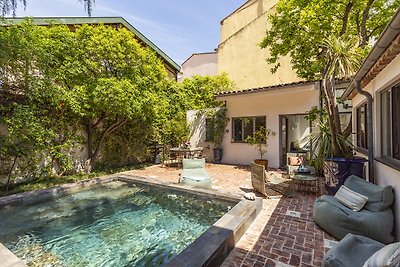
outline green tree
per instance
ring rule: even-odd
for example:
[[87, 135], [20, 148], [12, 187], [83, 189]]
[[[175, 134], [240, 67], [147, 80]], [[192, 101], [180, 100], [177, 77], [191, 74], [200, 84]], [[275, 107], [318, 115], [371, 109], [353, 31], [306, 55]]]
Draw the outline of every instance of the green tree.
[[[6, 161], [11, 158], [13, 163], [8, 168], [9, 181], [14, 172], [18, 169], [18, 175], [33, 178], [55, 167], [54, 171], [64, 173], [72, 168], [71, 163], [63, 153], [73, 146], [71, 141], [75, 136], [73, 122], [64, 113], [63, 107], [54, 99], [56, 89], [53, 84], [53, 80], [47, 73], [53, 68], [49, 62], [53, 62], [64, 53], [62, 43], [55, 40], [50, 41], [46, 39], [49, 34], [48, 28], [33, 26], [31, 21], [27, 20], [20, 25], [10, 25], [0, 28], [0, 125], [4, 127], [4, 131], [0, 131], [0, 139], [1, 144], [0, 158]], [[59, 35], [66, 37], [70, 31], [65, 27]], [[47, 44], [45, 50], [43, 44]]]
[[68, 44], [67, 56], [55, 67], [57, 83], [59, 85], [57, 99], [66, 105], [72, 114], [78, 118], [86, 133], [89, 165], [94, 165], [100, 153], [102, 145], [109, 135], [119, 129], [130, 120], [146, 121], [147, 119], [152, 118], [157, 111], [157, 105], [160, 95], [165, 89], [167, 77], [164, 65], [150, 49], [142, 47], [136, 40], [131, 32], [123, 27], [118, 29], [108, 26], [92, 26], [84, 25], [73, 31], [73, 37]]
[[225, 73], [220, 75], [212, 76], [196, 76], [184, 79], [182, 82], [175, 82], [171, 81], [164, 94], [163, 112], [159, 112], [155, 127], [155, 134], [162, 143], [177, 145], [188, 139], [189, 131], [186, 119], [186, 112], [189, 110], [199, 110], [217, 107], [221, 106], [221, 103], [215, 99], [214, 95], [218, 92], [231, 90], [233, 88], [233, 84]]
[[289, 55], [294, 69], [299, 77], [309, 80], [322, 80], [322, 90], [328, 117], [329, 127], [334, 155], [341, 157], [344, 153], [337, 141], [341, 139], [340, 135], [349, 135], [352, 129], [348, 127], [346, 132], [342, 132], [339, 116], [338, 105], [335, 95], [335, 79], [340, 78], [347, 78], [352, 75], [360, 62], [370, 48], [370, 42], [376, 39], [383, 30], [400, 4], [399, 0], [390, 1], [380, 0], [351, 0], [345, 1], [323, 0], [280, 0], [277, 5], [275, 14], [269, 17], [272, 27], [266, 32], [266, 36], [260, 44], [262, 48], [269, 48], [270, 56], [267, 61], [274, 65], [272, 73], [279, 67], [278, 59], [283, 56]]

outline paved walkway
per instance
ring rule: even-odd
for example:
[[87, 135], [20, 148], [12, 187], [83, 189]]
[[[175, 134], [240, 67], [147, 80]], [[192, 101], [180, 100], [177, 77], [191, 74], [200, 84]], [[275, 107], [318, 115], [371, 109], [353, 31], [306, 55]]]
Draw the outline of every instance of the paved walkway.
[[[317, 194], [298, 191], [293, 198], [264, 199], [262, 211], [223, 263], [223, 267], [292, 266], [320, 266], [323, 255], [329, 249], [324, 246], [325, 239], [332, 240], [333, 238], [323, 231], [313, 222], [312, 215], [313, 204]], [[253, 192], [251, 185], [249, 166], [242, 166], [207, 164], [206, 169], [213, 179], [213, 189], [226, 193], [243, 194], [247, 192]], [[180, 170], [176, 168], [157, 165], [141, 170], [134, 170], [125, 173], [132, 175], [150, 178], [161, 181], [178, 182]]]

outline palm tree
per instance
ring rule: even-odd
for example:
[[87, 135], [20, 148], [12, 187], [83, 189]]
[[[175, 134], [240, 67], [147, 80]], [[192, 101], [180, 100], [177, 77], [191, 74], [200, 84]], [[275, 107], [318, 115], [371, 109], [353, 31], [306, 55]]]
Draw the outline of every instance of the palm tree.
[[[27, 2], [26, 0], [0, 0], [1, 16], [3, 17], [11, 13], [15, 18], [16, 14], [16, 10], [18, 5], [18, 2], [21, 2], [26, 8]], [[93, 7], [95, 0], [79, 0], [84, 6], [85, 10], [88, 14], [89, 18], [91, 16]]]
[[341, 157], [345, 156], [347, 149], [344, 149], [341, 140], [345, 139], [351, 134], [351, 122], [345, 131], [342, 131], [340, 120], [338, 104], [336, 94], [335, 81], [338, 79], [346, 79], [351, 77], [357, 70], [361, 62], [362, 54], [359, 49], [357, 38], [351, 38], [345, 35], [339, 36], [341, 37], [332, 36], [325, 38], [322, 44], [323, 56], [326, 57], [326, 64], [322, 74], [322, 93], [325, 104], [328, 120], [329, 132], [331, 139], [332, 152], [334, 156]]

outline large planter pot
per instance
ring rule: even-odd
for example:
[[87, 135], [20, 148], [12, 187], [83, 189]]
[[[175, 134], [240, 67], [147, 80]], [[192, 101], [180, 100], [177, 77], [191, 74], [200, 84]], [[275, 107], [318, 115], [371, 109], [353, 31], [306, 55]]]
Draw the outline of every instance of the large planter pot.
[[265, 170], [269, 171], [268, 170], [268, 160], [264, 159], [255, 159], [254, 162], [259, 165], [265, 166]]
[[356, 157], [354, 158], [338, 158], [326, 159], [324, 165], [325, 187], [326, 190], [329, 195], [334, 195], [338, 190], [344, 183], [347, 178], [351, 175], [355, 175], [359, 177], [364, 178], [364, 163], [368, 161], [363, 158]]
[[214, 157], [214, 163], [220, 164], [222, 160], [223, 154], [223, 149], [221, 148], [215, 148], [213, 149]]

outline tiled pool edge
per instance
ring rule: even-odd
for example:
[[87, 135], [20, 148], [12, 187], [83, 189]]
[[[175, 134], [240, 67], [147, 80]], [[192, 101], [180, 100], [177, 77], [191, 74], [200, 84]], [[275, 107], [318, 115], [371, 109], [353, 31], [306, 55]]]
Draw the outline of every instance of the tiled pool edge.
[[20, 193], [8, 196], [0, 197], [0, 208], [7, 205], [26, 204], [31, 204], [43, 201], [73, 193], [75, 191], [80, 189], [98, 184], [101, 184], [113, 181], [118, 179], [118, 177], [114, 175], [108, 175], [110, 176], [105, 176], [68, 184], [65, 184], [49, 188], [38, 190]]
[[253, 201], [243, 199], [232, 209], [219, 220], [210, 228], [173, 259], [167, 266], [170, 267], [183, 267], [187, 266], [194, 267], [203, 267], [220, 266], [257, 216], [262, 208], [262, 198], [257, 198]]
[[166, 266], [168, 267], [205, 267], [220, 266], [252, 223], [255, 219], [262, 209], [262, 198], [257, 198], [253, 201], [247, 200], [236, 194], [225, 194], [211, 190], [195, 188], [190, 188], [175, 184], [156, 182], [148, 178], [131, 176], [119, 175], [119, 180], [136, 182], [144, 184], [158, 185], [176, 190], [188, 192], [198, 195], [202, 195], [213, 196], [217, 198], [229, 200], [236, 200], [240, 202], [234, 206], [231, 210], [217, 221], [217, 222], [179, 254]]
[[[213, 197], [224, 200], [239, 202], [226, 214], [204, 233], [173, 259], [167, 266], [189, 266], [194, 267], [199, 266], [219, 266], [224, 260], [256, 217], [262, 208], [262, 198], [257, 198], [253, 201], [243, 199], [237, 194], [225, 194], [211, 190], [195, 188], [190, 188], [173, 183], [166, 183], [152, 180], [148, 178], [121, 174], [115, 174], [69, 184], [62, 185], [46, 189], [39, 190], [21, 193], [0, 198], [0, 206], [24, 204], [27, 205], [51, 199], [72, 193], [78, 189], [119, 180], [125, 182], [139, 183], [167, 188], [185, 193], [189, 193], [202, 196]], [[6, 267], [26, 267], [26, 264], [0, 243], [0, 250], [1, 266]]]
[[3, 245], [0, 242], [0, 265], [3, 267], [28, 267], [25, 263], [16, 256], [9, 250]]

